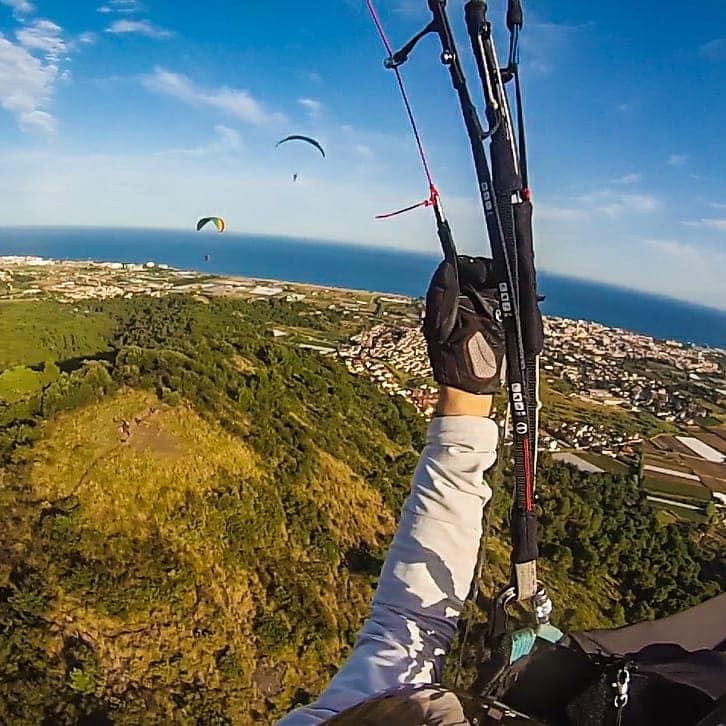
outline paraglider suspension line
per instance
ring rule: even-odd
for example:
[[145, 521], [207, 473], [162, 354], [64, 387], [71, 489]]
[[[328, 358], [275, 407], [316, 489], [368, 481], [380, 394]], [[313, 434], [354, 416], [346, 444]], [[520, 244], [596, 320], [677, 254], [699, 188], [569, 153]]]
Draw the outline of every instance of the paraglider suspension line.
[[[429, 186], [430, 197], [419, 203], [388, 214], [376, 215], [377, 220], [399, 215], [420, 207], [432, 206], [437, 210], [439, 206], [439, 194], [434, 183], [419, 131], [412, 108], [400, 70], [396, 65], [392, 65], [415, 139], [421, 161]], [[379, 16], [371, 0], [367, 0], [367, 6], [386, 50], [389, 59], [393, 58], [394, 52], [386, 34]]]
[[438, 207], [438, 192], [433, 185], [430, 188], [430, 192], [431, 196], [427, 199], [399, 210], [390, 213], [380, 214], [375, 216], [376, 219], [385, 219], [400, 215], [421, 207], [427, 207], [431, 206]]

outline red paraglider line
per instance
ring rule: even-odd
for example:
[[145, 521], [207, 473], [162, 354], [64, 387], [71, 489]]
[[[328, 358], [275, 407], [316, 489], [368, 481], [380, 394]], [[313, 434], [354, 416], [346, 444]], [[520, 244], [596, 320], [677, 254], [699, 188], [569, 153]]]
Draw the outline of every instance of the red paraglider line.
[[526, 438], [523, 442], [525, 474], [525, 487], [526, 511], [530, 512], [533, 510], [532, 491], [532, 475], [530, 463], [531, 462], [530, 455], [529, 441]]
[[437, 202], [434, 199], [434, 194], [438, 199], [438, 193], [432, 186], [432, 197], [407, 207], [391, 213], [381, 214], [375, 216], [376, 219], [384, 219], [393, 217], [413, 210], [420, 207], [426, 207], [431, 206]]
[[[398, 67], [394, 66], [393, 68], [415, 139], [426, 177], [429, 184], [430, 195], [427, 200], [395, 212], [376, 216], [377, 219], [389, 218], [412, 210], [422, 206], [438, 206], [439, 194], [433, 181], [426, 155], [403, 79]], [[367, 6], [389, 57], [393, 58], [394, 52], [386, 35], [380, 18], [371, 0], [367, 0]]]

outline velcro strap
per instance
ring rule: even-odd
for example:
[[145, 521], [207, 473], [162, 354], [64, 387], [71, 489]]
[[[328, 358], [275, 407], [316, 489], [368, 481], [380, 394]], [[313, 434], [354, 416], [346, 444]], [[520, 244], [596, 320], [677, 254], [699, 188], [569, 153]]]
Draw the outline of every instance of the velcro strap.
[[515, 572], [517, 596], [517, 600], [521, 602], [532, 599], [536, 594], [538, 586], [536, 560], [532, 560], [524, 563], [515, 563], [514, 568]]

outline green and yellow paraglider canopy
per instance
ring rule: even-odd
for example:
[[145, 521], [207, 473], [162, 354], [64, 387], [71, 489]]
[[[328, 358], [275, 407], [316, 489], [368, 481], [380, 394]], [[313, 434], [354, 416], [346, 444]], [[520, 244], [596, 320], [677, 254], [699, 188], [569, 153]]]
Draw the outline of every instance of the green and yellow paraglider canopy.
[[220, 217], [205, 217], [198, 220], [196, 227], [197, 231], [199, 231], [206, 225], [210, 222], [214, 224], [218, 232], [223, 233], [226, 227], [224, 220]]

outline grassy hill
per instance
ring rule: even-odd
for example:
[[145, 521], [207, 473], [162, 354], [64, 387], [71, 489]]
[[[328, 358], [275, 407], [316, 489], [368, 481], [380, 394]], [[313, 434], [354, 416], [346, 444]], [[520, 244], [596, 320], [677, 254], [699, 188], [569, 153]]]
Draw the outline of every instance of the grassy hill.
[[[78, 312], [49, 303], [3, 307], [4, 346], [0, 352], [0, 559], [0, 722], [10, 724], [265, 724], [319, 692], [349, 650], [363, 619], [425, 435], [423, 422], [405, 402], [384, 396], [369, 382], [351, 377], [342, 364], [267, 337], [270, 325], [295, 325], [305, 305], [218, 299], [208, 302], [176, 296], [103, 303]], [[703, 546], [704, 531], [658, 522], [634, 486], [616, 477], [590, 478], [545, 462], [542, 479], [545, 577], [558, 601], [561, 625], [597, 626], [672, 611], [715, 591], [721, 581], [714, 554]], [[506, 495], [499, 490], [484, 590], [489, 593], [506, 579], [508, 551], [500, 536], [507, 509]], [[323, 312], [313, 322], [322, 335], [333, 335], [337, 321]], [[638, 595], [650, 602], [649, 610], [638, 610]]]
[[[204, 688], [206, 708], [244, 721], [254, 703], [265, 713], [263, 696], [291, 698], [299, 684], [340, 657], [371, 595], [369, 578], [334, 578], [342, 555], [364, 543], [382, 547], [392, 530], [394, 518], [375, 489], [365, 484], [345, 463], [319, 450], [319, 472], [291, 502], [281, 496], [275, 475], [243, 441], [203, 418], [186, 404], [170, 408], [148, 392], [122, 389], [99, 402], [57, 417], [34, 448], [24, 495], [38, 505], [12, 534], [15, 548], [22, 547], [22, 566], [42, 575], [42, 588], [23, 582], [19, 592], [30, 597], [37, 612], [15, 614], [41, 617], [33, 632], [42, 637], [47, 683], [66, 681], [68, 701], [79, 689], [87, 696], [125, 686], [124, 718], [131, 723], [151, 693], [160, 702], [159, 722], [200, 718], [189, 699]], [[70, 643], [85, 656], [63, 657]], [[127, 700], [131, 682], [143, 698]], [[344, 596], [351, 610], [339, 612], [338, 598]], [[298, 664], [298, 651], [305, 646], [306, 653]], [[226, 709], [236, 701], [240, 711]], [[58, 626], [46, 631], [48, 621]]]
[[[36, 384], [8, 392], [0, 409], [4, 438], [0, 517], [11, 524], [0, 533], [0, 720], [4, 723], [76, 722], [149, 723], [245, 723], [268, 720], [321, 687], [349, 647], [367, 609], [380, 559], [390, 537], [415, 459], [413, 439], [421, 443], [422, 427], [413, 411], [395, 404], [366, 382], [353, 380], [342, 366], [290, 347], [271, 345], [265, 337], [266, 324], [276, 320], [274, 306], [222, 302], [213, 306], [182, 299], [107, 306], [96, 319], [103, 324], [87, 332], [85, 348], [65, 345], [64, 318], [49, 305], [48, 327], [28, 362], [35, 364], [61, 350], [68, 356], [47, 372], [21, 368]], [[115, 356], [81, 364], [78, 354], [93, 355], [112, 348]], [[111, 318], [114, 329], [100, 345]]]

